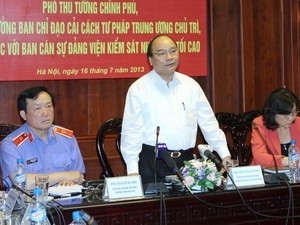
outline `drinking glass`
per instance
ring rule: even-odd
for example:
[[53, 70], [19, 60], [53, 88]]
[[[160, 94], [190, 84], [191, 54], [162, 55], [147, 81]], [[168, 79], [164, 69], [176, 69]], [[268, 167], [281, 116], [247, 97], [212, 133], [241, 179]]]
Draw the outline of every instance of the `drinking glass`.
[[38, 175], [35, 177], [35, 181], [36, 187], [38, 187], [42, 189], [42, 194], [44, 198], [47, 198], [48, 196], [49, 180], [49, 176], [47, 175]]

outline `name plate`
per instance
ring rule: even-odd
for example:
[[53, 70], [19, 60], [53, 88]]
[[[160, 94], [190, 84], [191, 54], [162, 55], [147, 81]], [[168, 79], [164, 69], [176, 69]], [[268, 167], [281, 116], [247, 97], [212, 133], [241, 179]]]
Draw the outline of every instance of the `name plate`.
[[118, 201], [136, 199], [144, 198], [144, 195], [143, 188], [140, 175], [136, 175], [134, 176], [129, 176], [111, 177], [105, 178], [104, 183], [104, 188], [103, 195], [102, 197], [103, 201]]
[[[227, 189], [235, 189], [235, 187], [242, 188], [262, 187], [265, 186], [265, 183], [261, 167], [260, 165], [256, 165], [254, 166], [250, 166], [230, 167], [229, 169], [229, 173], [230, 177], [228, 175], [227, 180]], [[234, 181], [235, 186], [233, 184]], [[230, 179], [231, 176], [232, 180]]]
[[5, 201], [4, 210], [5, 215], [9, 215], [10, 216], [12, 214], [13, 210], [21, 210], [22, 208], [26, 208], [26, 206], [24, 200], [25, 197], [23, 198], [21, 193], [18, 191], [12, 188], [9, 191]]

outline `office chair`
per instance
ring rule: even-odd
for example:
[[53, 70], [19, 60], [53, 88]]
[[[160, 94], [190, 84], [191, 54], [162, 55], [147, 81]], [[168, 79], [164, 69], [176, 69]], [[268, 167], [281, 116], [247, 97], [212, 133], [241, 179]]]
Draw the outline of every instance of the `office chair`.
[[238, 156], [240, 166], [245, 166], [250, 165], [252, 160], [251, 143], [250, 143], [252, 127], [252, 120], [261, 114], [259, 110], [253, 110], [249, 111], [243, 113], [237, 114], [222, 112], [215, 114], [221, 128], [225, 133], [228, 145], [232, 158], [236, 158]]
[[[112, 177], [120, 175], [125, 175], [125, 163], [121, 155], [120, 148], [121, 129], [122, 123], [122, 119], [118, 118], [111, 118], [102, 124], [98, 131], [96, 139], [96, 148], [98, 152], [100, 163], [102, 167], [103, 171], [100, 176], [100, 178], [107, 177]], [[111, 148], [105, 148], [110, 145]], [[108, 149], [110, 150], [108, 153]], [[114, 144], [111, 143], [114, 142]], [[113, 168], [114, 166], [114, 172]], [[120, 163], [121, 160], [121, 165]]]
[[[5, 123], [1, 123], [3, 124], [0, 124], [0, 142], [9, 134], [21, 126], [18, 125]], [[0, 181], [1, 179], [0, 186], [0, 190], [4, 190], [7, 189], [3, 186], [3, 182], [1, 178]], [[2, 172], [0, 169], [0, 177], [2, 177]]]

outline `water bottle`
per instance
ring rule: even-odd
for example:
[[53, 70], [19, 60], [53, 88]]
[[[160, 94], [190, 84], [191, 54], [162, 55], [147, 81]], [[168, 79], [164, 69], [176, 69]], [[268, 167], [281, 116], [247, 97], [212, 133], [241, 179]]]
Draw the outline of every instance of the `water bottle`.
[[290, 181], [291, 183], [295, 183], [299, 181], [299, 150], [297, 146], [296, 147], [296, 142], [295, 140], [291, 140], [290, 146], [288, 150], [288, 154], [289, 170]]
[[25, 169], [23, 163], [23, 159], [19, 158], [18, 160], [17, 158], [17, 165], [15, 171], [15, 185], [19, 187], [21, 189], [25, 191], [26, 189], [26, 176]]
[[30, 221], [30, 225], [46, 225], [48, 224], [48, 220], [46, 212], [46, 206], [45, 206], [42, 194], [42, 190], [40, 188], [36, 188], [34, 189], [33, 190], [33, 198], [31, 202], [30, 203], [29, 217]]
[[81, 213], [80, 215], [80, 211], [73, 211], [72, 216], [73, 221], [68, 225], [86, 225], [86, 223], [82, 218]]

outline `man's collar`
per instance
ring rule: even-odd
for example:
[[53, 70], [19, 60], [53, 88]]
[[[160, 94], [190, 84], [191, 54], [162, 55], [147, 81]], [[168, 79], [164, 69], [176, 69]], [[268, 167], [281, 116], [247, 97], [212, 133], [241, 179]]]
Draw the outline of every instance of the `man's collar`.
[[[168, 84], [168, 82], [166, 81], [153, 69], [151, 73], [151, 77], [153, 78], [154, 82], [156, 82], [165, 84], [169, 85]], [[173, 74], [172, 80], [169, 83], [169, 84], [172, 83], [177, 83], [179, 81], [178, 78], [178, 76], [176, 70]]]

